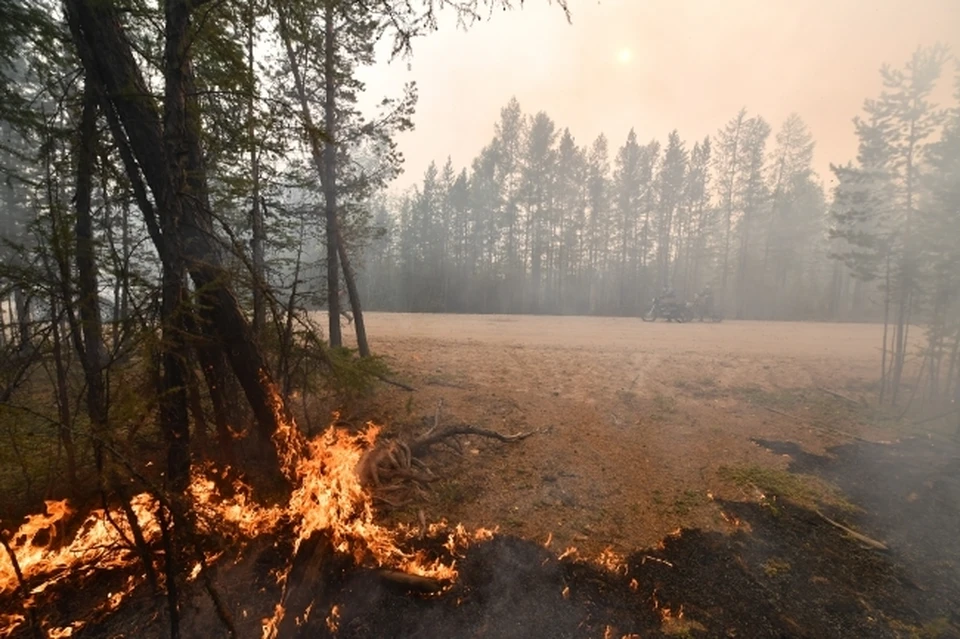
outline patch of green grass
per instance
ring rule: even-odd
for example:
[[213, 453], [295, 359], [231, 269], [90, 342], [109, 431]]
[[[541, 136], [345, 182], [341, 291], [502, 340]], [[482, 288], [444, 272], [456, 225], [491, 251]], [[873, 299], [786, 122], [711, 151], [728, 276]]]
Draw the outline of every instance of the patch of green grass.
[[697, 507], [705, 503], [707, 497], [696, 491], [687, 489], [675, 497], [672, 507], [672, 513], [679, 515], [685, 515]]
[[836, 486], [815, 476], [792, 473], [783, 470], [757, 465], [740, 465], [736, 466], [722, 466], [719, 470], [719, 474], [722, 478], [742, 487], [753, 486], [768, 494], [777, 496], [808, 508], [816, 507], [820, 503], [826, 504], [849, 511], [854, 511], [858, 508], [848, 501]]
[[791, 565], [788, 561], [772, 558], [764, 562], [761, 566], [767, 576], [772, 577], [789, 572]]

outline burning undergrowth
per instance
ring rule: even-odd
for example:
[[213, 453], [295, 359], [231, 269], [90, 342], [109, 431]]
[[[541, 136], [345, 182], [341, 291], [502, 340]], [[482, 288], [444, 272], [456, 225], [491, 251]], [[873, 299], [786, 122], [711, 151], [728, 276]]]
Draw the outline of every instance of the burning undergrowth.
[[[884, 552], [866, 548], [812, 510], [773, 498], [757, 503], [717, 502], [734, 532], [678, 531], [653, 548], [623, 558], [608, 550], [599, 557], [581, 558], [575, 549], [442, 524], [387, 528], [376, 522], [371, 497], [357, 479], [362, 456], [377, 442], [378, 430], [374, 426], [355, 434], [333, 428], [311, 442], [302, 441], [291, 472], [299, 479], [287, 504], [267, 508], [257, 504], [243, 484], [199, 468], [189, 493], [198, 532], [218, 539], [190, 569], [182, 590], [181, 627], [186, 637], [228, 636], [222, 617], [229, 618], [237, 637], [595, 637], [706, 636], [739, 637], [958, 636], [949, 603], [957, 600], [956, 582], [937, 577], [958, 572], [941, 564], [956, 557], [957, 542], [937, 533], [943, 545], [940, 561], [910, 553], [905, 541]], [[49, 505], [47, 514], [29, 519], [9, 543], [17, 558], [21, 575], [0, 560], [0, 635], [30, 636], [31, 619], [49, 637], [167, 636], [164, 598], [147, 583], [121, 512], [95, 511], [67, 536], [68, 508], [60, 502]], [[856, 446], [829, 459], [805, 460], [805, 470], [823, 473], [865, 504], [877, 498], [867, 483], [850, 477], [877, 464], [902, 462], [909, 448]], [[140, 531], [160, 554], [155, 499], [134, 497]], [[908, 487], [923, 487], [945, 474], [924, 448], [921, 465], [911, 456]], [[915, 513], [945, 504], [931, 491], [906, 499]], [[220, 611], [206, 592], [203, 571], [219, 592]], [[946, 504], [951, 518], [959, 512], [950, 492]], [[26, 607], [16, 593], [21, 581], [26, 585]], [[859, 461], [855, 467], [841, 463], [850, 454]]]
[[[189, 581], [201, 580], [225, 629], [235, 625], [212, 581], [210, 568], [226, 555], [240, 557], [251, 547], [268, 539], [289, 540], [286, 562], [271, 571], [280, 591], [279, 600], [262, 620], [263, 637], [283, 636], [291, 620], [298, 626], [308, 617], [311, 605], [298, 605], [305, 576], [296, 572], [317, 559], [348, 558], [356, 568], [374, 568], [395, 579], [436, 593], [450, 585], [457, 576], [456, 559], [465, 546], [493, 535], [483, 529], [472, 532], [440, 522], [414, 530], [404, 526], [386, 527], [376, 522], [372, 493], [360, 481], [371, 467], [369, 459], [383, 460], [385, 456], [371, 454], [381, 448], [395, 450], [395, 443], [378, 446], [379, 427], [371, 424], [356, 434], [333, 426], [311, 440], [304, 439], [290, 422], [275, 437], [284, 472], [294, 486], [285, 505], [262, 506], [253, 499], [250, 488], [240, 480], [209, 465], [197, 465], [185, 495], [173, 495], [157, 490], [140, 493], [120, 506], [96, 509], [77, 525], [67, 501], [47, 502], [45, 513], [31, 516], [8, 538], [4, 537], [5, 561], [0, 561], [0, 596], [21, 603], [1, 612], [0, 638], [28, 629], [52, 636], [73, 636], [116, 609], [146, 581], [155, 593], [172, 590], [163, 581], [172, 560], [189, 565]], [[93, 581], [120, 582], [74, 619], [67, 613], [38, 618], [37, 610], [69, 598], [64, 591]], [[415, 537], [437, 541], [444, 553], [429, 553], [409, 542]], [[190, 553], [170, 549], [171, 529], [192, 547]], [[513, 438], [496, 434], [507, 442]], [[318, 544], [330, 552], [319, 552]]]

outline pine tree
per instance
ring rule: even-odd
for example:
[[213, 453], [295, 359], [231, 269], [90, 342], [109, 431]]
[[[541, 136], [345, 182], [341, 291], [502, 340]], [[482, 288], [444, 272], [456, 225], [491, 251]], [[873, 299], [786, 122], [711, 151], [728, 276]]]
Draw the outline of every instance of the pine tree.
[[[738, 255], [739, 262], [737, 273], [737, 318], [747, 317], [748, 304], [759, 301], [750, 297], [749, 292], [754, 291], [756, 282], [750, 280], [756, 269], [750, 267], [757, 261], [753, 255], [755, 239], [762, 221], [762, 215], [766, 212], [769, 195], [765, 179], [766, 142], [770, 132], [770, 127], [762, 117], [756, 116], [743, 122], [741, 143], [739, 148], [741, 156], [737, 163], [740, 168], [740, 177], [737, 187], [737, 202], [741, 214], [737, 222], [737, 231], [740, 239]], [[751, 315], [758, 310], [754, 307], [750, 307]]]
[[864, 107], [867, 118], [854, 120], [861, 146], [857, 167], [833, 167], [840, 183], [835, 201], [833, 235], [846, 243], [840, 255], [858, 276], [865, 279], [880, 279], [884, 298], [884, 329], [881, 364], [881, 402], [889, 395], [890, 401], [897, 404], [907, 352], [911, 317], [922, 295], [918, 269], [920, 253], [915, 225], [923, 171], [922, 158], [943, 120], [943, 114], [929, 101], [946, 57], [946, 49], [936, 46], [928, 49], [918, 49], [903, 69], [881, 68], [884, 90], [878, 100], [866, 100]]
[[608, 223], [610, 212], [609, 178], [610, 168], [608, 156], [608, 144], [606, 138], [602, 133], [592, 144], [588, 157], [587, 180], [587, 201], [589, 212], [587, 218], [587, 258], [589, 313], [598, 312], [599, 297], [602, 293], [602, 272], [607, 265], [609, 244]]
[[669, 135], [667, 144], [657, 178], [657, 197], [658, 201], [657, 222], [657, 283], [661, 289], [671, 282], [671, 262], [674, 232], [675, 217], [682, 202], [684, 184], [687, 166], [687, 153], [677, 131], [673, 130]]
[[638, 143], [635, 131], [631, 129], [624, 144], [617, 153], [612, 185], [614, 196], [614, 209], [612, 235], [617, 264], [618, 293], [617, 298], [618, 302], [616, 310], [623, 315], [634, 311], [635, 295], [638, 285], [636, 276], [643, 258], [638, 259], [638, 250], [636, 234], [640, 211], [642, 207], [641, 198], [646, 188], [643, 161], [644, 150]]
[[740, 179], [742, 152], [742, 141], [744, 124], [747, 119], [746, 109], [744, 108], [717, 133], [714, 160], [721, 200], [720, 205], [723, 211], [722, 254], [720, 285], [722, 298], [725, 302], [729, 299], [728, 284], [730, 268], [731, 242], [734, 220], [737, 209], [737, 190]]

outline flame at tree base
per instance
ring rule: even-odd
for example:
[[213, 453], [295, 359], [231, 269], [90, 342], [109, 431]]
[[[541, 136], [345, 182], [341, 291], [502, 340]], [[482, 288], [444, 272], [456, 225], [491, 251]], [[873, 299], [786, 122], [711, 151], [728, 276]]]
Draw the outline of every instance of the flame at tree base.
[[[261, 626], [265, 638], [275, 636], [287, 612], [284, 602], [294, 558], [309, 539], [319, 536], [336, 552], [349, 556], [355, 565], [396, 571], [442, 584], [441, 591], [451, 586], [457, 578], [457, 560], [472, 543], [491, 539], [496, 531], [481, 529], [471, 532], [460, 525], [450, 527], [445, 522], [433, 523], [421, 530], [402, 525], [387, 527], [376, 522], [372, 496], [362, 485], [356, 469], [363, 455], [375, 445], [382, 428], [372, 423], [356, 434], [332, 426], [312, 440], [305, 439], [291, 420], [284, 420], [274, 439], [282, 469], [294, 487], [285, 503], [267, 506], [255, 502], [251, 488], [237, 479], [230, 482], [230, 495], [220, 492], [230, 473], [208, 464], [195, 464], [191, 482], [182, 504], [189, 509], [196, 533], [221, 537], [239, 549], [264, 536], [292, 530], [293, 542], [289, 560], [276, 579], [284, 594]], [[73, 586], [101, 570], [127, 569], [129, 575], [122, 587], [107, 595], [97, 610], [103, 614], [114, 610], [144, 581], [140, 557], [132, 540], [136, 537], [123, 508], [96, 509], [86, 517], [69, 540], [62, 532], [74, 512], [66, 501], [50, 501], [43, 514], [29, 516], [9, 541], [27, 588], [26, 606], [33, 606], [33, 598], [69, 578]], [[158, 499], [146, 492], [133, 496], [130, 506], [147, 547], [158, 557], [161, 540]], [[11, 562], [0, 556], [0, 596], [13, 594], [21, 585]], [[412, 548], [414, 537], [442, 540], [445, 559]], [[29, 621], [25, 615], [9, 614], [1, 618], [0, 638], [9, 636]], [[596, 561], [613, 573], [625, 573], [624, 559], [607, 548]], [[204, 564], [211, 565], [224, 553], [208, 551], [203, 560], [186, 566], [185, 578], [192, 581], [200, 577]], [[90, 621], [85, 619], [59, 627], [43, 627], [48, 636], [72, 636]], [[338, 611], [323, 610], [328, 626], [338, 623]], [[301, 624], [312, 611], [308, 605], [304, 610], [290, 611]], [[153, 562], [161, 588], [164, 577], [159, 557]], [[569, 548], [558, 559], [576, 556], [576, 548]]]
[[[250, 487], [235, 479], [232, 496], [222, 496], [213, 478], [219, 472], [210, 464], [196, 465], [186, 497], [199, 532], [218, 535], [243, 545], [263, 535], [276, 532], [282, 522], [293, 522], [295, 555], [305, 541], [318, 532], [326, 536], [337, 552], [350, 555], [357, 565], [388, 568], [450, 584], [457, 576], [454, 560], [431, 559], [423, 552], [403, 549], [415, 532], [404, 526], [389, 528], [376, 523], [372, 497], [361, 485], [355, 469], [363, 453], [374, 445], [381, 429], [370, 422], [364, 430], [354, 435], [332, 426], [317, 437], [307, 442], [289, 419], [275, 438], [284, 472], [295, 484], [286, 505], [262, 506], [253, 499]], [[62, 581], [88, 578], [98, 571], [134, 568], [140, 559], [132, 542], [134, 534], [122, 508], [96, 509], [88, 515], [70, 539], [64, 539], [63, 530], [75, 510], [64, 500], [46, 502], [45, 513], [29, 516], [9, 540], [24, 582], [28, 586], [27, 605], [32, 605], [32, 598]], [[159, 502], [147, 492], [134, 495], [130, 504], [147, 545], [153, 550], [159, 545], [161, 536], [157, 513]], [[446, 537], [444, 547], [453, 557], [472, 541], [491, 537], [493, 532], [482, 530], [471, 536], [461, 525], [451, 529], [445, 523], [432, 524], [427, 531], [432, 538]], [[0, 596], [10, 596], [20, 588], [20, 579], [8, 557], [0, 557]], [[28, 620], [22, 614], [8, 614], [0, 625], [0, 638], [10, 636]], [[121, 592], [111, 594], [101, 607], [104, 611], [115, 610], [140, 581], [136, 580]], [[63, 628], [44, 628], [48, 636], [67, 636], [83, 627], [82, 621]], [[196, 579], [201, 569], [199, 561], [189, 569], [188, 579]], [[283, 586], [289, 573], [289, 566], [277, 579]], [[279, 605], [274, 620], [281, 618], [284, 610]], [[218, 555], [207, 557], [207, 564], [216, 559]]]

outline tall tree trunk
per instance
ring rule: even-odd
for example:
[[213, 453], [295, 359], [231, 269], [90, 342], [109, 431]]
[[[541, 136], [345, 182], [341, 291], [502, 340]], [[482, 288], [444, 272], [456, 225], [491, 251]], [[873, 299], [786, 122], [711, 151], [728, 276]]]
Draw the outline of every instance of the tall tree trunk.
[[[321, 180], [325, 201], [328, 320], [328, 338], [330, 346], [337, 347], [343, 345], [340, 324], [338, 244], [335, 177], [336, 171], [336, 149], [333, 141], [335, 133], [335, 115], [331, 108], [325, 111], [325, 144], [321, 144], [321, 139], [310, 112], [306, 89], [297, 59], [290, 38], [285, 14], [281, 8], [278, 13], [279, 29], [293, 77], [314, 165]], [[325, 13], [325, 55], [329, 65], [334, 65], [333, 8], [328, 3]], [[332, 105], [335, 100], [335, 80], [328, 66], [325, 75], [325, 104]]]
[[22, 352], [26, 352], [30, 347], [30, 300], [21, 287], [14, 287], [14, 302], [17, 318], [18, 336], [19, 348]]
[[256, 139], [255, 106], [256, 90], [256, 78], [253, 55], [255, 22], [255, 4], [250, 0], [248, 4], [247, 62], [249, 71], [250, 95], [248, 101], [248, 132], [250, 147], [250, 165], [252, 185], [252, 206], [251, 215], [252, 237], [251, 242], [254, 274], [253, 289], [253, 332], [258, 339], [262, 339], [265, 328], [266, 316], [266, 304], [264, 289], [266, 280], [265, 265], [265, 242], [264, 213], [261, 204], [259, 146]]
[[77, 266], [79, 296], [78, 305], [83, 338], [83, 347], [78, 354], [81, 358], [86, 384], [88, 413], [95, 435], [94, 444], [95, 458], [98, 474], [102, 471], [102, 437], [106, 428], [107, 419], [106, 387], [102, 372], [105, 365], [105, 348], [102, 335], [97, 267], [95, 253], [91, 207], [93, 172], [97, 140], [97, 96], [93, 87], [88, 82], [84, 89], [79, 142], [77, 150], [78, 159], [75, 201], [76, 262]]
[[72, 430], [72, 423], [69, 392], [66, 365], [64, 361], [59, 310], [56, 300], [52, 295], [50, 300], [52, 329], [52, 340], [56, 382], [56, 402], [58, 411], [59, 435], [66, 454], [66, 478], [71, 490], [77, 486], [76, 461], [76, 453]]
[[[114, 3], [101, 0], [68, 0], [66, 4], [72, 32], [88, 77], [95, 81], [102, 107], [106, 110], [119, 149], [128, 156], [123, 160], [132, 184], [138, 187], [141, 171], [157, 202], [156, 213], [161, 219], [171, 217], [179, 219], [180, 250], [197, 290], [202, 292], [206, 318], [215, 326], [220, 340], [257, 420], [261, 441], [270, 448], [272, 437], [288, 420], [287, 411], [272, 379], [265, 360], [233, 293], [230, 274], [225, 269], [214, 237], [212, 217], [207, 202], [180, 191], [174, 172], [175, 162], [168, 163], [166, 156], [169, 148], [182, 148], [191, 158], [192, 181], [204, 182], [196, 107], [186, 108], [186, 100], [196, 101], [196, 91], [187, 91], [186, 82], [190, 70], [187, 41], [190, 3], [185, 0], [168, 0], [168, 52], [175, 57], [166, 64], [168, 100], [175, 102], [168, 111], [180, 114], [180, 123], [168, 120], [167, 137], [180, 135], [179, 144], [167, 145], [154, 99], [148, 90], [124, 33]], [[142, 192], [137, 199], [144, 205], [144, 218], [148, 227], [155, 226], [154, 210]], [[150, 231], [162, 259], [168, 260], [167, 241], [154, 228]], [[194, 111], [187, 127], [189, 111]]]
[[886, 256], [885, 265], [884, 306], [882, 345], [881, 370], [881, 376], [878, 403], [882, 404], [885, 398], [888, 384], [888, 369], [887, 365], [888, 351], [888, 342], [890, 303], [890, 256], [888, 251]]
[[740, 135], [743, 119], [742, 113], [738, 118], [731, 158], [731, 163], [726, 192], [726, 213], [724, 239], [724, 249], [721, 280], [721, 294], [726, 301], [728, 294], [727, 288], [729, 269], [729, 259], [733, 212], [734, 208], [734, 191], [736, 183], [736, 175], [738, 167], [738, 159]]
[[337, 172], [336, 123], [335, 100], [336, 96], [335, 65], [335, 36], [333, 3], [327, 1], [324, 12], [324, 50], [325, 58], [324, 79], [325, 99], [324, 103], [325, 139], [323, 150], [322, 188], [324, 193], [325, 205], [327, 255], [327, 278], [330, 344], [335, 347], [343, 345], [340, 327], [339, 282], [338, 256], [340, 245], [337, 220], [337, 191], [336, 176]]
[[183, 201], [190, 196], [194, 201], [205, 196], [204, 190], [195, 188], [202, 178], [193, 172], [202, 168], [201, 160], [196, 155], [200, 150], [189, 142], [199, 115], [190, 111], [196, 104], [188, 104], [187, 91], [191, 88], [192, 68], [187, 53], [187, 35], [190, 19], [190, 5], [186, 2], [171, 0], [165, 3], [165, 35], [164, 62], [165, 96], [163, 107], [165, 158], [172, 188], [172, 199], [175, 203], [169, 214], [161, 217], [163, 235], [169, 251], [162, 275], [162, 308], [161, 312], [163, 383], [160, 408], [161, 427], [168, 444], [167, 479], [170, 489], [176, 493], [184, 492], [188, 486], [190, 468], [188, 395], [186, 390], [187, 376], [187, 349], [185, 337], [186, 289], [182, 226], [189, 224], [184, 214], [190, 205]]

